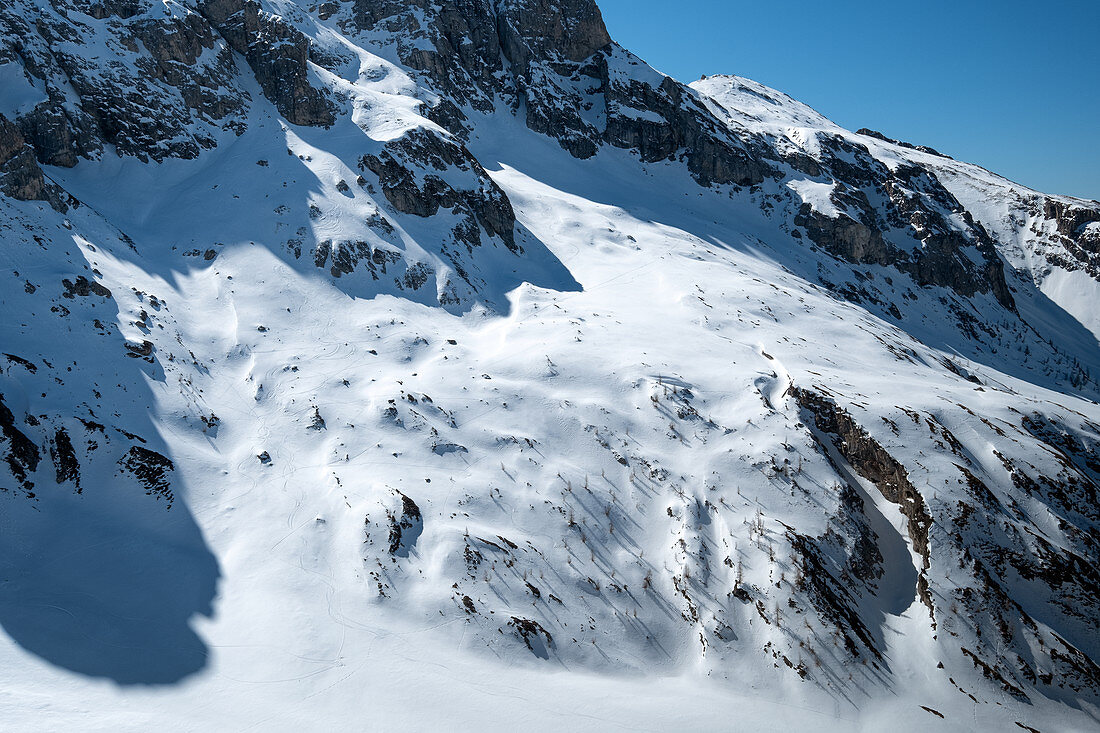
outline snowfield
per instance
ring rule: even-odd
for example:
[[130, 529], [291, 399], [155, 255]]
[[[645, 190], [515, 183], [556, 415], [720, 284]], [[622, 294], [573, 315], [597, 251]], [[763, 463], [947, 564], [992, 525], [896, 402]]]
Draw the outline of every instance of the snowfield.
[[[1100, 355], [1096, 278], [1046, 258], [1060, 243], [1053, 218], [1021, 213], [1034, 192], [940, 155], [842, 130], [791, 98], [736, 76], [705, 79], [683, 93], [736, 136], [815, 164], [774, 162], [776, 174], [752, 185], [701, 181], [692, 164], [610, 144], [582, 157], [502, 102], [464, 101], [464, 136], [423, 115], [444, 93], [404, 63], [390, 34], [342, 27], [337, 13], [284, 0], [262, 4], [339, 59], [308, 64], [309, 79], [337, 109], [330, 127], [290, 124], [237, 51], [230, 82], [249, 96], [241, 130], [198, 125], [212, 142], [191, 158], [144, 159], [107, 148], [70, 166], [42, 162], [43, 178], [65, 205], [0, 195], [0, 456], [0, 728], [23, 731], [577, 730], [1100, 730], [1100, 503]], [[905, 196], [936, 200], [936, 237], [988, 230], [994, 256], [975, 238], [957, 254], [966, 269], [1000, 256], [1011, 301], [992, 287], [920, 283], [906, 263], [930, 247], [885, 214], [881, 230], [909, 260], [852, 262], [810, 241], [810, 228], [845, 219], [859, 206], [851, 185], [829, 172], [849, 145], [851, 167], [920, 168]], [[15, 120], [43, 95], [0, 55], [0, 112]], [[614, 46], [608, 76], [664, 88], [664, 78]], [[613, 113], [647, 126], [666, 119], [648, 108], [593, 102], [582, 116], [599, 126]], [[407, 191], [439, 191], [434, 211], [411, 211]], [[164, 2], [165, 12], [188, 16], [192, 3]]]

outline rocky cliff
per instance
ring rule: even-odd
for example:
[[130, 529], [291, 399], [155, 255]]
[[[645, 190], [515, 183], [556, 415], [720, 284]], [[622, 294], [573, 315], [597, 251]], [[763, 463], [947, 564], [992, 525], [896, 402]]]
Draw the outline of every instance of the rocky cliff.
[[1087, 728], [1100, 694], [1100, 464], [1100, 322], [1090, 321], [1091, 294], [1099, 295], [1100, 204], [1034, 192], [935, 151], [867, 130], [848, 132], [783, 94], [739, 77], [709, 77], [689, 86], [657, 72], [614, 41], [589, 0], [15, 0], [0, 7], [0, 301], [0, 674], [13, 699], [64, 689], [74, 703], [42, 702], [66, 722], [84, 710], [128, 709], [139, 724], [165, 720], [247, 729], [260, 707], [304, 726], [357, 719], [365, 703], [417, 728], [434, 707], [410, 703], [409, 678], [419, 699], [462, 700], [439, 714], [457, 728], [488, 711], [518, 725], [530, 719], [529, 688], [552, 695], [563, 728], [625, 699], [624, 725], [727, 725], [734, 704], [754, 724], [802, 722], [812, 708], [837, 729], [881, 724], [1047, 729]]

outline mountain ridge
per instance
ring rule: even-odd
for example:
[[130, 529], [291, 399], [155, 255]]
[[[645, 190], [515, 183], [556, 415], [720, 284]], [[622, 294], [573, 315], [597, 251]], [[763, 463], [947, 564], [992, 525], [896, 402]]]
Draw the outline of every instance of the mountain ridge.
[[[727, 700], [752, 721], [819, 715], [829, 727], [960, 729], [1022, 725], [1086, 730], [1096, 725], [1100, 450], [1098, 322], [1090, 321], [1100, 206], [1031, 191], [957, 160], [841, 128], [783, 94], [740, 77], [709, 77], [687, 86], [660, 74], [612, 41], [593, 2], [536, 0], [416, 2], [24, 0], [1, 9], [0, 78], [25, 81], [0, 93], [0, 227], [8, 272], [3, 329], [0, 611], [6, 688], [29, 700], [58, 685], [66, 694], [48, 710], [66, 722], [82, 707], [133, 730], [158, 718], [186, 724], [255, 724], [263, 707], [283, 717], [267, 726], [316, 728], [372, 714], [414, 725], [449, 713], [408, 702], [419, 679], [466, 724], [588, 725], [609, 704], [625, 727], [690, 714], [701, 728], [728, 723]], [[533, 713], [529, 686], [583, 701]], [[11, 698], [1, 704], [29, 728], [41, 727], [34, 710]], [[677, 714], [670, 690], [699, 708]], [[130, 719], [108, 712], [125, 700], [136, 706]]]

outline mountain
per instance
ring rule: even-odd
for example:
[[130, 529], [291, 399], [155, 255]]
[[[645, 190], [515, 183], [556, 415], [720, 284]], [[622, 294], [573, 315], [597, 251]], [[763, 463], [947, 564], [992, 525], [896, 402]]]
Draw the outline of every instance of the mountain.
[[811, 725], [822, 730], [1095, 730], [1100, 728], [1100, 320], [1100, 203], [1038, 193], [977, 167], [870, 130], [846, 131], [786, 95], [738, 76], [707, 77], [689, 86], [661, 74], [612, 40], [589, 0], [13, 0], [0, 7], [0, 299], [0, 708], [14, 729], [202, 730], [744, 728]]

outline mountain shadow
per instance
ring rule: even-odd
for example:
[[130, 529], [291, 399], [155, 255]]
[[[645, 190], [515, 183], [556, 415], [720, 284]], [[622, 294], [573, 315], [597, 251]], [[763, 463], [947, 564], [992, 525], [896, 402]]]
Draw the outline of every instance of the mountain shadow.
[[[0, 627], [25, 650], [54, 665], [86, 676], [106, 678], [122, 685], [153, 685], [174, 683], [205, 668], [209, 649], [190, 625], [193, 615], [211, 615], [219, 572], [218, 563], [205, 544], [196, 523], [179, 501], [170, 509], [136, 491], [129, 501], [104, 502], [91, 495], [108, 487], [87, 480], [83, 496], [57, 486], [42, 491], [36, 503], [8, 494], [0, 505]], [[102, 481], [126, 481], [104, 474]]]

